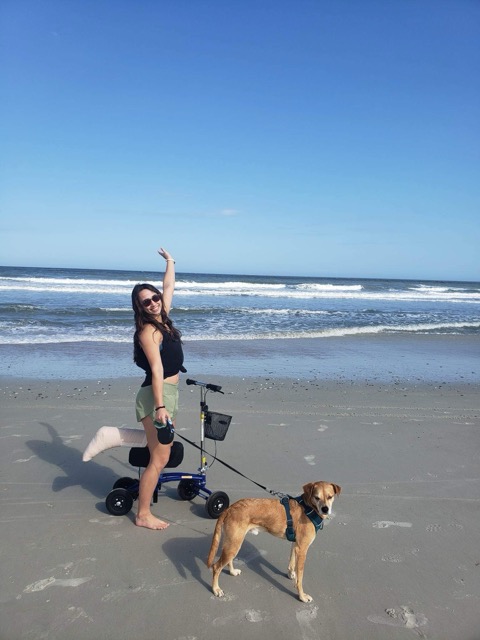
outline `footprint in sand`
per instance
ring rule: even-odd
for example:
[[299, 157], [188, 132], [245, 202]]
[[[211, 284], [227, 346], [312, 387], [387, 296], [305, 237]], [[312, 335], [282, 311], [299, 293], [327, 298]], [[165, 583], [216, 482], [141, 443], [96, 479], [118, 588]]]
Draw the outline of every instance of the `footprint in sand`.
[[106, 525], [108, 526], [121, 524], [121, 518], [110, 517], [109, 518], [105, 520], [97, 519], [90, 519], [89, 522], [92, 523], [97, 523], [102, 525]]
[[371, 622], [377, 624], [381, 624], [398, 627], [404, 627], [408, 629], [413, 629], [424, 626], [428, 623], [428, 619], [422, 614], [416, 614], [409, 606], [401, 606], [398, 610], [391, 608], [386, 609], [385, 612], [387, 614], [388, 618], [381, 616], [368, 616], [367, 619]]
[[400, 563], [404, 561], [402, 557], [398, 555], [392, 554], [390, 555], [386, 555], [382, 556], [381, 560], [385, 562], [398, 563]]
[[89, 581], [92, 579], [92, 576], [89, 577], [72, 579], [57, 579], [53, 577], [48, 578], [29, 585], [24, 589], [24, 593], [30, 593], [35, 592], [42, 591], [47, 588], [52, 586], [69, 587], [76, 587]]
[[215, 602], [232, 602], [237, 599], [237, 596], [230, 594], [224, 593], [224, 595], [220, 598], [212, 594], [210, 597], [211, 600]]
[[373, 528], [378, 528], [380, 529], [392, 527], [394, 526], [404, 528], [408, 528], [412, 527], [412, 523], [406, 522], [384, 521], [377, 521], [372, 524]]
[[216, 618], [212, 622], [213, 626], [220, 626], [229, 625], [244, 621], [251, 622], [259, 622], [268, 621], [272, 618], [268, 612], [250, 609], [244, 611], [233, 614], [229, 616]]
[[73, 441], [82, 439], [85, 436], [79, 435], [73, 435], [71, 436], [61, 436], [64, 445], [65, 444], [71, 444]]
[[22, 459], [18, 459], [12, 462], [15, 463], [23, 463], [28, 462], [33, 459], [37, 457], [36, 455], [33, 455], [28, 458]]
[[297, 622], [299, 626], [302, 638], [302, 640], [317, 640], [318, 636], [318, 630], [314, 628], [312, 623], [317, 617], [318, 607], [314, 605], [309, 607], [297, 610], [296, 615]]

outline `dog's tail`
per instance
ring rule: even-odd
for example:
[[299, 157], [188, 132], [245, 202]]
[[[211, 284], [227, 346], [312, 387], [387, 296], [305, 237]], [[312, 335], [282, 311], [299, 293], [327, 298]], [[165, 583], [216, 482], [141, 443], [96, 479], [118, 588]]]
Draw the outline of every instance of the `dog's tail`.
[[220, 541], [222, 533], [223, 527], [223, 522], [226, 514], [225, 510], [219, 517], [216, 523], [211, 545], [207, 561], [207, 567], [211, 568], [214, 562], [215, 557]]

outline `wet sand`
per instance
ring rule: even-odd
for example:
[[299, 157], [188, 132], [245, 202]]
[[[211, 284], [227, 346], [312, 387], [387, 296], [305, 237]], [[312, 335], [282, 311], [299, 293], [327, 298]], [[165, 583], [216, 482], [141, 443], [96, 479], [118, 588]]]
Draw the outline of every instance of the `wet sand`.
[[[215, 522], [207, 516], [201, 497], [187, 503], [178, 499], [175, 485], [165, 484], [153, 512], [171, 523], [167, 531], [153, 532], [133, 526], [136, 504], [128, 515], [114, 518], [105, 509], [105, 498], [117, 478], [137, 475], [128, 462], [128, 448], [110, 449], [84, 464], [81, 454], [100, 425], [135, 427], [133, 403], [139, 380], [130, 378], [76, 381], [1, 379], [2, 584], [0, 590], [0, 639], [5, 640], [86, 640], [160, 637], [164, 640], [243, 638], [346, 640], [424, 638], [435, 640], [474, 640], [480, 638], [480, 572], [479, 385], [464, 382], [372, 381], [273, 378], [267, 374], [254, 378], [206, 376], [206, 381], [222, 384], [225, 394], [208, 394], [210, 409], [234, 416], [225, 441], [217, 443], [217, 455], [252, 479], [274, 490], [299, 496], [303, 483], [322, 479], [340, 484], [343, 492], [334, 504], [334, 515], [309, 549], [303, 586], [315, 598], [312, 604], [301, 604], [286, 573], [290, 543], [267, 535], [247, 536], [236, 563], [243, 571], [237, 578], [223, 572], [220, 581], [226, 597], [218, 599], [210, 592], [211, 576], [205, 564]], [[228, 492], [231, 502], [243, 497], [270, 497], [265, 491], [215, 461], [207, 476], [207, 488]], [[198, 440], [199, 391], [182, 383], [178, 434]], [[187, 443], [181, 470], [195, 472], [199, 463], [199, 452]], [[215, 443], [207, 440], [208, 451], [215, 452]]]
[[[480, 383], [480, 341], [476, 335], [424, 335], [380, 334], [374, 335], [295, 339], [184, 341], [185, 363], [190, 376], [222, 376], [315, 379], [342, 381], [396, 382], [401, 380], [414, 384], [424, 382]], [[141, 379], [141, 372], [132, 361], [132, 348], [130, 343], [74, 343], [0, 345], [0, 359], [3, 373], [10, 378], [48, 380], [64, 379], [73, 380], [85, 379], [96, 380], [112, 377]]]

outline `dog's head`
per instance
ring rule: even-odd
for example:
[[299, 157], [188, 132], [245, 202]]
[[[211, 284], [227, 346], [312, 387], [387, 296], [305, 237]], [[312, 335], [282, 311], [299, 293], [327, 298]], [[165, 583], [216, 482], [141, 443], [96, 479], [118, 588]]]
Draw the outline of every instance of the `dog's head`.
[[309, 483], [303, 486], [303, 498], [305, 503], [312, 507], [321, 517], [324, 517], [331, 514], [332, 506], [335, 496], [341, 494], [341, 488], [339, 485], [323, 481], [317, 481], [319, 482]]

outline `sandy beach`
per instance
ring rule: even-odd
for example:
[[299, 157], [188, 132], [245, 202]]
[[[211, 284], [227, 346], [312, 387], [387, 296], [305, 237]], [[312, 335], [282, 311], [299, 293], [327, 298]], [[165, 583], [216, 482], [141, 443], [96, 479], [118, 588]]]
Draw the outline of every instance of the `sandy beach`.
[[[134, 508], [127, 516], [113, 517], [105, 509], [105, 498], [117, 477], [137, 475], [128, 462], [128, 448], [109, 449], [85, 464], [81, 455], [100, 425], [135, 427], [132, 405], [139, 379], [125, 378], [72, 381], [1, 378], [2, 562], [0, 637], [4, 640], [86, 640], [160, 637], [165, 640], [244, 638], [351, 640], [421, 638], [436, 640], [474, 640], [480, 638], [480, 550], [478, 526], [480, 512], [478, 384], [445, 382], [417, 383], [402, 381], [376, 382], [262, 377], [207, 377], [206, 381], [222, 384], [225, 395], [209, 394], [210, 409], [234, 416], [226, 440], [217, 444], [217, 456], [272, 490], [299, 495], [303, 483], [323, 479], [342, 486], [332, 517], [309, 550], [303, 586], [315, 598], [312, 604], [301, 604], [286, 573], [290, 543], [265, 534], [247, 537], [236, 562], [243, 572], [237, 577], [221, 574], [225, 598], [215, 598], [210, 590], [211, 576], [205, 564], [215, 521], [208, 517], [201, 497], [187, 503], [178, 499], [175, 485], [164, 485], [154, 512], [172, 524], [162, 533], [134, 527]], [[242, 497], [270, 497], [264, 490], [216, 462], [208, 472], [208, 488], [227, 492], [232, 502]], [[182, 383], [178, 433], [198, 442], [198, 390]], [[182, 470], [195, 472], [199, 463], [198, 451], [186, 443]], [[208, 450], [213, 453], [216, 443], [207, 440]]]

